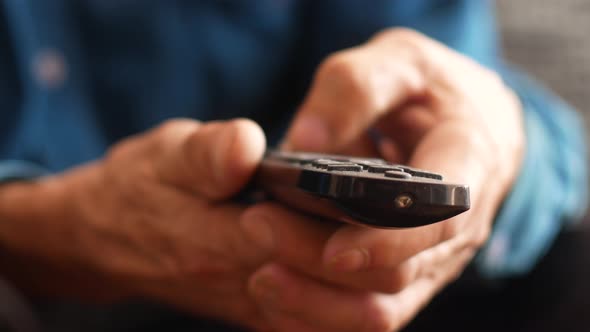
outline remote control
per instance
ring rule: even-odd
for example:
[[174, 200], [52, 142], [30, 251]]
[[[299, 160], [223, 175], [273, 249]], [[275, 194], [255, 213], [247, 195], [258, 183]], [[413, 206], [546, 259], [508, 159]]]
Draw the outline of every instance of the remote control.
[[267, 152], [257, 172], [255, 181], [256, 185], [277, 200], [290, 206], [308, 213], [344, 222], [382, 228], [401, 228], [422, 226], [444, 220], [466, 211], [470, 208], [469, 189], [467, 185], [446, 183], [441, 175], [403, 165], [391, 164], [377, 158], [364, 158], [301, 152], [283, 152], [272, 150]]

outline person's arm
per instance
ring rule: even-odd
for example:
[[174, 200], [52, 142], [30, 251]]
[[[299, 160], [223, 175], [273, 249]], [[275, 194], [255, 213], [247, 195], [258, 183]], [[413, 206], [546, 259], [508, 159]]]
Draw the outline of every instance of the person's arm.
[[130, 137], [114, 145], [104, 157], [91, 163], [29, 181], [17, 180], [25, 175], [10, 177], [15, 180], [0, 186], [0, 271], [22, 290], [36, 294], [97, 300], [110, 300], [131, 297], [142, 297], [167, 303], [197, 315], [229, 321], [253, 328], [265, 325], [252, 301], [243, 290], [251, 272], [265, 257], [242, 233], [237, 223], [246, 207], [228, 200], [248, 182], [264, 152], [265, 138], [261, 129], [254, 123], [243, 119], [206, 123], [184, 119], [170, 121], [147, 132]]
[[15, 180], [23, 180], [35, 178], [47, 174], [48, 172], [43, 166], [32, 163], [28, 161], [20, 160], [4, 160], [0, 162], [0, 184], [8, 182]]
[[498, 66], [498, 70], [506, 82], [517, 94], [523, 106], [525, 131], [527, 138], [527, 147], [521, 171], [512, 191], [506, 199], [496, 218], [494, 229], [491, 238], [481, 251], [476, 262], [479, 269], [486, 277], [503, 277], [523, 274], [531, 270], [535, 264], [549, 249], [555, 237], [566, 223], [580, 220], [586, 210], [588, 195], [587, 191], [588, 175], [586, 139], [583, 118], [563, 101], [516, 69], [506, 66]]
[[[39, 280], [39, 273], [31, 270], [34, 259], [18, 249], [27, 243], [40, 241], [35, 241], [33, 235], [42, 239], [44, 232], [38, 232], [43, 225], [41, 222], [27, 231], [28, 224], [31, 220], [46, 221], [53, 219], [55, 214], [49, 207], [51, 203], [45, 197], [55, 197], [34, 180], [49, 173], [42, 166], [23, 160], [5, 160], [0, 162], [0, 276], [9, 280], [21, 288], [26, 288], [32, 292]], [[42, 194], [44, 190], [48, 195]]]
[[438, 10], [426, 10], [409, 22], [409, 27], [414, 28], [464, 54], [498, 73], [504, 81], [517, 95], [523, 108], [523, 120], [527, 143], [522, 168], [511, 192], [505, 200], [495, 220], [492, 235], [481, 251], [475, 263], [479, 271], [489, 279], [519, 275], [529, 272], [550, 247], [555, 237], [566, 222], [580, 219], [586, 209], [588, 176], [586, 138], [581, 117], [557, 96], [514, 67], [507, 65], [503, 57], [495, 19], [495, 3], [491, 1], [476, 1], [462, 0], [439, 5]]
[[0, 274], [19, 288], [28, 292], [49, 295], [58, 294], [67, 296], [84, 288], [73, 286], [72, 270], [68, 271], [66, 264], [60, 262], [59, 255], [54, 252], [62, 246], [55, 242], [64, 242], [72, 237], [60, 238], [57, 234], [59, 227], [58, 221], [67, 219], [65, 211], [66, 204], [63, 190], [52, 181], [33, 179], [34, 173], [14, 172], [7, 181], [0, 185], [0, 252]]
[[[441, 37], [446, 46], [422, 34], [406, 29], [388, 29], [375, 35], [364, 44], [332, 54], [319, 66], [309, 92], [294, 118], [283, 145], [287, 149], [335, 153], [376, 154], [375, 148], [366, 136], [368, 129], [379, 130], [383, 137], [378, 151], [388, 159], [441, 173], [450, 181], [469, 184], [471, 188], [472, 210], [440, 223], [414, 229], [386, 230], [350, 226], [343, 226], [330, 235], [321, 249], [322, 270], [301, 273], [302, 262], [284, 259], [263, 267], [252, 276], [250, 291], [264, 309], [268, 310], [269, 321], [278, 329], [295, 326], [302, 330], [306, 327], [376, 331], [399, 330], [410, 320], [446, 285], [458, 277], [497, 226], [499, 230], [504, 222], [496, 216], [503, 204], [505, 212], [513, 204], [532, 229], [525, 235], [537, 244], [548, 245], [551, 238], [537, 236], [534, 216], [526, 205], [514, 201], [516, 192], [523, 191], [525, 196], [539, 194], [550, 196], [555, 192], [543, 179], [536, 179], [534, 186], [523, 186], [519, 178], [530, 164], [548, 169], [550, 174], [569, 173], [565, 178], [585, 180], [584, 167], [576, 170], [555, 167], [552, 153], [530, 153], [540, 146], [527, 140], [560, 139], [548, 126], [554, 117], [567, 117], [569, 113], [553, 107], [546, 108], [543, 124], [535, 135], [531, 135], [531, 120], [541, 116], [509, 81], [506, 74], [500, 71], [488, 2], [471, 1], [433, 2], [423, 16], [414, 18], [429, 36]], [[295, 244], [285, 240], [294, 232], [281, 224], [286, 223], [305, 225], [305, 218], [284, 212], [279, 220], [259, 216], [277, 214], [276, 210], [261, 206], [246, 225], [259, 230], [271, 228], [273, 241], [266, 239], [262, 244], [274, 244], [273, 251], [281, 257]], [[552, 235], [557, 232], [568, 212], [561, 207], [548, 205], [537, 208], [540, 213], [550, 213], [546, 221], [553, 224]], [[583, 144], [578, 130], [559, 132], [571, 138], [576, 150]], [[526, 265], [531, 266], [541, 255], [535, 247], [527, 249]], [[498, 265], [498, 270], [506, 274], [520, 272], [507, 265]], [[318, 278], [353, 288], [333, 287], [329, 284], [318, 282]], [[509, 218], [510, 223], [523, 225], [521, 219]], [[584, 182], [567, 195], [577, 194]], [[541, 203], [535, 196], [530, 202]]]

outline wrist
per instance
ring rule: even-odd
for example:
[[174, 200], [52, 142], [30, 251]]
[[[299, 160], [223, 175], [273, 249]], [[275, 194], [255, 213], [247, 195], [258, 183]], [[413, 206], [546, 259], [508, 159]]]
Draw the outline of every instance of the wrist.
[[55, 223], [63, 217], [59, 211], [63, 211], [63, 193], [58, 179], [53, 178], [46, 178], [33, 181], [17, 181], [6, 183], [0, 186], [0, 244], [5, 250], [30, 255], [37, 255], [49, 251], [47, 245], [50, 240], [49, 231], [56, 229]]
[[79, 240], [75, 236], [78, 226], [81, 222], [77, 208], [80, 192], [77, 188], [85, 187], [86, 179], [94, 173], [86, 166], [63, 175], [43, 178], [33, 181], [16, 181], [0, 185], [0, 274], [28, 293], [64, 297], [81, 297], [92, 300], [112, 300], [121, 297], [121, 292], [114, 293], [115, 285], [111, 285], [107, 277], [90, 267], [80, 256]]

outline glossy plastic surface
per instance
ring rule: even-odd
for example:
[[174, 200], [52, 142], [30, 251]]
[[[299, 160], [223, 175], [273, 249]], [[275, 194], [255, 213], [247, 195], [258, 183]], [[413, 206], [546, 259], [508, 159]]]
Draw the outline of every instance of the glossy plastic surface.
[[[379, 159], [367, 159], [306, 153], [287, 153], [270, 151], [257, 172], [256, 184], [281, 202], [309, 213], [345, 222], [383, 228], [398, 228], [422, 226], [447, 219], [468, 210], [470, 206], [468, 185], [445, 183], [441, 175], [401, 165], [388, 164]], [[390, 170], [394, 175], [386, 174]]]

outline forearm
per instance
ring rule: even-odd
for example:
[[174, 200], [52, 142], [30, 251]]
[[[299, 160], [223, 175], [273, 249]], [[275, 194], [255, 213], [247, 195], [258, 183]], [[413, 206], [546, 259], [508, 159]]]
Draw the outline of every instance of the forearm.
[[37, 181], [17, 181], [1, 184], [0, 189], [0, 244], [5, 250], [30, 255], [36, 255], [51, 252], [52, 248], [46, 246], [50, 240], [48, 236], [48, 229], [55, 230], [60, 216], [63, 204], [60, 200], [63, 195], [60, 191], [58, 185], [52, 180], [41, 180]]
[[0, 185], [0, 237], [0, 273], [22, 288], [33, 291], [39, 291], [47, 287], [41, 284], [45, 278], [51, 279], [52, 273], [47, 273], [51, 254], [55, 249], [44, 246], [50, 242], [47, 231], [57, 219], [56, 208], [58, 197], [55, 186], [46, 181], [15, 181]]
[[66, 296], [82, 297], [97, 300], [111, 299], [116, 296], [107, 291], [110, 287], [108, 277], [101, 277], [101, 272], [94, 269], [77, 256], [75, 227], [76, 213], [71, 198], [79, 178], [74, 170], [72, 174], [33, 181], [17, 181], [5, 183], [0, 186], [0, 274], [22, 290], [29, 293], [61, 297]]

